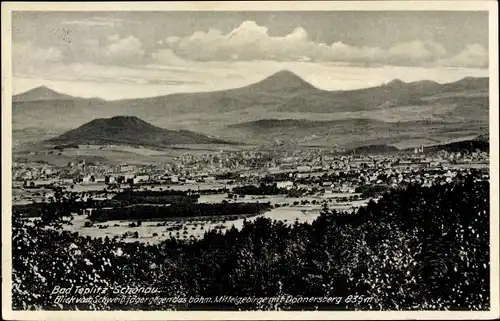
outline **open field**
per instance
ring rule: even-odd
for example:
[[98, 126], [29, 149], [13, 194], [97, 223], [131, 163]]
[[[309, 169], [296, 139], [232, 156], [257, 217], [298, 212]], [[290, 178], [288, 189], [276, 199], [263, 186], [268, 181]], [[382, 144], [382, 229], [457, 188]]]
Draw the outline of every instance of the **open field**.
[[121, 150], [93, 148], [76, 149], [66, 149], [62, 151], [56, 151], [48, 150], [26, 153], [18, 153], [14, 154], [15, 160], [24, 160], [24, 162], [38, 162], [42, 161], [55, 166], [63, 166], [72, 161], [74, 162], [77, 158], [83, 159], [88, 163], [90, 162], [95, 163], [97, 162], [112, 165], [118, 165], [124, 163], [136, 164], [159, 163], [171, 162], [172, 161], [171, 157], [166, 154], [151, 153], [147, 155], [144, 151], [136, 152], [129, 150]]
[[[181, 220], [153, 220], [143, 221], [141, 226], [137, 227], [130, 227], [129, 224], [136, 221], [111, 221], [96, 224], [92, 227], [84, 227], [84, 224], [89, 221], [84, 215], [74, 216], [73, 225], [64, 227], [70, 231], [77, 232], [82, 236], [99, 237], [107, 237], [112, 238], [116, 236], [120, 238], [126, 233], [130, 233], [130, 235], [122, 240], [128, 242], [132, 242], [159, 243], [172, 237], [181, 240], [194, 239], [198, 239], [202, 238], [205, 232], [210, 230], [219, 229], [223, 232], [229, 229], [233, 226], [238, 229], [242, 229], [244, 220], [243, 218], [235, 220], [227, 220], [221, 217], [218, 218]], [[259, 215], [246, 218], [251, 221], [258, 217], [262, 216], [292, 224], [296, 221], [300, 223], [305, 222], [311, 222], [319, 215], [320, 209], [307, 206], [302, 207], [294, 207], [273, 209], [266, 213]], [[132, 237], [132, 233], [138, 232], [139, 238]], [[168, 229], [174, 229], [174, 227], [181, 227], [178, 231]], [[108, 226], [105, 228], [99, 228], [99, 226]]]
[[[84, 227], [85, 222], [91, 222], [84, 216], [74, 216], [73, 225], [67, 228], [84, 236], [99, 237], [121, 237], [126, 233], [138, 232], [139, 238], [128, 236], [124, 240], [128, 242], [138, 241], [142, 242], [157, 243], [170, 238], [185, 239], [197, 239], [202, 238], [205, 232], [215, 229], [219, 229], [223, 232], [233, 227], [239, 229], [243, 227], [244, 218], [230, 220], [230, 217], [178, 219], [174, 218], [166, 220], [152, 220], [142, 221], [142, 226], [130, 227], [129, 224], [136, 221], [129, 220], [117, 221], [109, 221], [102, 223], [97, 223], [92, 227]], [[319, 201], [320, 197], [287, 198], [283, 196], [267, 196], [261, 197], [245, 196], [244, 200], [248, 202], [258, 202], [276, 204], [291, 204], [285, 207], [273, 208], [263, 214], [246, 217], [250, 222], [261, 216], [289, 224], [298, 223], [309, 223], [315, 220], [321, 212], [322, 206]], [[334, 202], [335, 198], [348, 196], [354, 194], [345, 194], [337, 193], [328, 198], [329, 208], [348, 212], [354, 208], [366, 205], [369, 200], [362, 200], [351, 202]], [[206, 195], [200, 197], [200, 202], [217, 203], [227, 200], [226, 194], [219, 195]], [[307, 200], [318, 200], [317, 204], [300, 205], [292, 206], [293, 202]], [[178, 234], [174, 227], [180, 227]], [[100, 229], [99, 226], [108, 226]]]
[[[198, 239], [202, 238], [205, 232], [210, 230], [219, 229], [223, 232], [233, 227], [240, 230], [243, 226], [244, 217], [234, 220], [234, 216], [187, 218], [173, 218], [161, 220], [143, 220], [141, 226], [130, 226], [131, 223], [137, 223], [133, 220], [125, 220], [109, 221], [102, 223], [94, 223], [92, 227], [84, 227], [85, 224], [91, 222], [85, 215], [74, 215], [72, 225], [64, 227], [69, 231], [76, 232], [83, 236], [98, 237], [121, 238], [125, 233], [129, 234], [122, 240], [129, 242], [159, 243], [167, 239], [174, 238], [181, 240]], [[242, 201], [252, 203], [265, 203], [269, 202], [274, 206], [279, 203], [280, 207], [272, 208], [268, 211], [259, 215], [250, 215], [245, 218], [250, 221], [254, 220], [258, 217], [264, 217], [290, 224], [299, 223], [309, 223], [317, 218], [322, 209], [322, 202], [326, 201], [331, 209], [350, 211], [354, 208], [365, 205], [369, 200], [362, 200], [351, 202], [336, 202], [337, 198], [353, 196], [358, 194], [340, 193], [328, 193], [322, 196], [314, 196], [291, 198], [281, 195], [252, 196], [247, 195], [237, 200], [228, 199], [227, 194], [200, 195], [199, 203], [214, 203]], [[24, 193], [50, 193], [50, 190], [40, 189], [24, 190]], [[88, 188], [102, 189], [96, 183], [88, 186]], [[219, 188], [216, 184], [204, 186], [204, 188]], [[299, 205], [304, 200], [310, 202], [306, 205]], [[138, 238], [133, 237], [134, 232], [138, 232]], [[182, 186], [186, 188], [194, 186]]]
[[[230, 228], [232, 224], [238, 224], [237, 221], [228, 221], [224, 224], [222, 220], [213, 221], [207, 220], [197, 220], [193, 219], [189, 221], [183, 220], [142, 221], [142, 226], [136, 227], [128, 227], [134, 221], [110, 221], [103, 223], [96, 224], [92, 227], [84, 227], [85, 222], [90, 221], [84, 216], [74, 216], [73, 225], [66, 228], [73, 232], [78, 232], [81, 236], [103, 237], [107, 236], [111, 238], [117, 236], [121, 238], [127, 232], [131, 233], [138, 232], [139, 238], [127, 237], [123, 241], [132, 242], [138, 241], [143, 242], [158, 243], [172, 237], [179, 239], [184, 239], [201, 238], [206, 231], [213, 229], [220, 225], [224, 226], [224, 229]], [[176, 226], [182, 227], [179, 231], [168, 231], [169, 228], [173, 228]], [[98, 228], [107, 225], [107, 228]]]
[[111, 146], [83, 145], [78, 148], [69, 148], [61, 151], [52, 149], [46, 146], [30, 146], [24, 148], [20, 147], [13, 151], [14, 160], [27, 163], [34, 162], [44, 162], [56, 166], [63, 166], [71, 161], [75, 161], [77, 157], [83, 159], [87, 162], [99, 163], [113, 165], [117, 165], [125, 163], [132, 164], [153, 164], [172, 163], [174, 158], [182, 155], [188, 152], [193, 155], [204, 154], [208, 152], [229, 151], [235, 151], [243, 149], [251, 149], [255, 147], [250, 145], [241, 146], [239, 145], [198, 145], [174, 145], [167, 149], [155, 149]]
[[233, 185], [216, 182], [210, 183], [212, 182], [201, 182], [199, 183], [195, 183], [173, 184], [158, 184], [147, 186], [143, 186], [142, 189], [147, 189], [152, 191], [167, 190], [167, 189], [174, 190], [185, 191], [190, 190], [195, 191], [199, 190], [216, 189], [221, 189], [225, 188], [230, 189], [238, 185]]
[[25, 189], [21, 187], [17, 186], [13, 186], [12, 193], [12, 202], [14, 205], [29, 204], [36, 202], [41, 202], [45, 200], [45, 195], [53, 194], [53, 191], [48, 189], [42, 188], [35, 188]]

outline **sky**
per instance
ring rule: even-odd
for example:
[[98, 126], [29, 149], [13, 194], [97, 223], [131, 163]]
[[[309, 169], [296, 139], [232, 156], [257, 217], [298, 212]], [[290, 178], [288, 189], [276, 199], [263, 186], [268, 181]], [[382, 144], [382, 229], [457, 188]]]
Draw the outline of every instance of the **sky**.
[[428, 79], [443, 83], [457, 80], [467, 76], [488, 76], [488, 13], [464, 11], [339, 11], [265, 12], [261, 11], [219, 12], [34, 12], [13, 12], [12, 23], [12, 50], [13, 90], [14, 95], [42, 85], [67, 94], [84, 97], [100, 97], [108, 100], [156, 96], [170, 93], [208, 91], [239, 87], [258, 81], [280, 70], [288, 69], [320, 89], [345, 90], [379, 85], [397, 78], [406, 81]]

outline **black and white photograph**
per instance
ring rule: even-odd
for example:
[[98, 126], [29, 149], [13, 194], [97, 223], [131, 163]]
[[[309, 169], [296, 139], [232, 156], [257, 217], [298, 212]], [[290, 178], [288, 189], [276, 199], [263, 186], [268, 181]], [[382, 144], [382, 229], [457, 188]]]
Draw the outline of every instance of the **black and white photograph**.
[[305, 319], [352, 318], [358, 313], [395, 312], [418, 319], [420, 313], [433, 312], [433, 318], [456, 318], [461, 312], [481, 318], [498, 317], [498, 23], [496, 3], [488, 1], [429, 2], [366, 2], [317, 2], [312, 4], [268, 2], [254, 3], [126, 3], [2, 4], [2, 292], [9, 295], [2, 302], [3, 319], [50, 319], [53, 312], [75, 313], [77, 319], [91, 311], [120, 313], [125, 318], [134, 318], [135, 313], [155, 313], [162, 318], [222, 318], [245, 319], [258, 312], [262, 316]]

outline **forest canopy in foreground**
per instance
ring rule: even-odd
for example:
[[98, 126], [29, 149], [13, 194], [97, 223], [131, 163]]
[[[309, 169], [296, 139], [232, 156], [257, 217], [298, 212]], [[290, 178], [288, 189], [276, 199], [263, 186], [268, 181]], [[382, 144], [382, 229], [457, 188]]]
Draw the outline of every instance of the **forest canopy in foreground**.
[[[224, 235], [219, 231], [206, 232], [204, 239], [186, 242], [168, 240], [159, 245], [151, 245], [86, 238], [60, 230], [27, 225], [20, 218], [13, 221], [13, 309], [76, 309], [76, 304], [55, 304], [51, 291], [55, 286], [66, 287], [73, 285], [112, 287], [125, 285], [158, 287], [167, 297], [211, 297], [224, 295], [262, 297], [288, 295], [309, 297], [362, 295], [373, 299], [359, 304], [244, 304], [237, 306], [229, 304], [188, 305], [183, 303], [154, 306], [107, 304], [81, 304], [77, 309], [123, 309], [132, 310], [161, 309], [165, 310], [204, 309], [334, 310], [401, 309], [421, 310], [437, 309], [489, 310], [489, 183], [469, 176], [464, 181], [429, 187], [412, 186], [385, 194], [377, 203], [372, 202], [352, 215], [327, 210], [311, 224], [297, 224], [290, 226], [263, 218], [257, 219], [253, 222], [246, 221], [241, 231], [230, 229]], [[61, 201], [61, 215], [72, 200]], [[59, 217], [59, 212], [45, 216], [53, 219]]]

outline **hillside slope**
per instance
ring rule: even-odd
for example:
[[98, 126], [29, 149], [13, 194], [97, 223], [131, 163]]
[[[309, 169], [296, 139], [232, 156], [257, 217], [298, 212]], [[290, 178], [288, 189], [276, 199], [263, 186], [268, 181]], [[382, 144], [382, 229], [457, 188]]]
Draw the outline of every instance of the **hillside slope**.
[[117, 116], [107, 119], [95, 119], [75, 129], [69, 131], [55, 138], [46, 141], [55, 144], [99, 145], [123, 145], [138, 146], [161, 147], [180, 144], [229, 144], [227, 142], [190, 131], [174, 131], [168, 130], [154, 126], [134, 116]]

